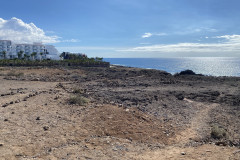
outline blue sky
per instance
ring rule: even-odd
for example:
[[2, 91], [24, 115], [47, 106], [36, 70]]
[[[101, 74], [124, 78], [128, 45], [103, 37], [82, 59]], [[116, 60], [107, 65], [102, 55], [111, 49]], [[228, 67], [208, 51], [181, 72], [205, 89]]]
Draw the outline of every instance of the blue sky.
[[3, 20], [0, 24], [0, 39], [4, 39], [8, 38], [18, 41], [29, 42], [40, 41], [53, 44], [60, 51], [83, 52], [90, 56], [113, 57], [183, 57], [193, 56], [195, 57], [208, 56], [235, 56], [240, 57], [240, 1], [238, 0], [67, 0], [11, 0], [1, 2], [0, 18]]

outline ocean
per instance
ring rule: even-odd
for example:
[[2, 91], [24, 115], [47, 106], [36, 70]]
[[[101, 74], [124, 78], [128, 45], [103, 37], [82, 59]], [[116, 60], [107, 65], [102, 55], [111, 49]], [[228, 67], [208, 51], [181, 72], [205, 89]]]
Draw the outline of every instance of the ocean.
[[240, 77], [240, 58], [232, 57], [194, 57], [188, 58], [104, 58], [104, 60], [109, 62], [114, 65], [117, 65], [133, 67], [149, 69], [153, 69], [162, 70], [166, 71], [172, 74], [178, 73], [184, 70], [189, 69], [193, 71], [198, 74], [201, 74], [215, 76], [235, 76]]

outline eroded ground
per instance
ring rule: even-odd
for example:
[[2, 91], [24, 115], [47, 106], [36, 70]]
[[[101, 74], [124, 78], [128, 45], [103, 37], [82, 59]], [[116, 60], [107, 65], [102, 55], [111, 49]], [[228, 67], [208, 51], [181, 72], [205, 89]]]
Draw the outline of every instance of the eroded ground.
[[[160, 71], [118, 67], [110, 68], [8, 68], [0, 68], [0, 76], [0, 159], [130, 159], [204, 159], [223, 159], [240, 159], [240, 106], [240, 78], [192, 76], [173, 76], [165, 72]], [[84, 106], [69, 103], [69, 97], [85, 97], [89, 101]], [[222, 137], [213, 137], [212, 133], [215, 125], [225, 132]]]

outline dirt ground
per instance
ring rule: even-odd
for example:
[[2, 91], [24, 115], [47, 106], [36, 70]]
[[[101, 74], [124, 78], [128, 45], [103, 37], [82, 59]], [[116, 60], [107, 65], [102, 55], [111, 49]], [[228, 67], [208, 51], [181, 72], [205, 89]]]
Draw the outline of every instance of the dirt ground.
[[[194, 159], [205, 160], [240, 160], [240, 78], [234, 77], [218, 77], [182, 75], [174, 76], [162, 71], [111, 66], [111, 68], [26, 68], [0, 68], [0, 159], [12, 160], [17, 159], [54, 159], [119, 159], [146, 160], [151, 159], [190, 160]], [[83, 97], [87, 100], [85, 104], [70, 103], [69, 99]], [[223, 132], [222, 137], [213, 137], [213, 126], [219, 126], [219, 134]]]

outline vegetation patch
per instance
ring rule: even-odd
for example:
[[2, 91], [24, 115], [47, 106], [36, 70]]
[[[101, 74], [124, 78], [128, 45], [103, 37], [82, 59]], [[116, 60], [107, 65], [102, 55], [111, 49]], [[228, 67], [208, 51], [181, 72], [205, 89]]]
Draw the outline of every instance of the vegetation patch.
[[91, 58], [87, 58], [89, 59], [75, 59], [57, 60], [40, 60], [42, 61], [37, 60], [11, 59], [4, 59], [0, 60], [0, 65], [1, 67], [6, 66], [74, 66], [91, 67], [109, 67], [110, 65], [110, 63], [108, 62], [101, 61], [97, 59]]
[[215, 125], [212, 126], [211, 133], [211, 137], [215, 139], [219, 139], [226, 138], [227, 134], [227, 131], [221, 126], [215, 124]]
[[79, 94], [74, 96], [73, 96], [68, 99], [68, 102], [69, 104], [73, 104], [83, 106], [87, 105], [89, 103], [89, 99], [88, 99], [84, 97]]

